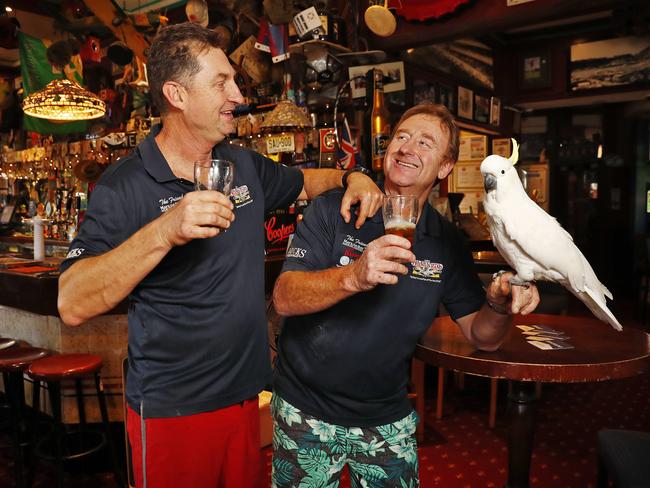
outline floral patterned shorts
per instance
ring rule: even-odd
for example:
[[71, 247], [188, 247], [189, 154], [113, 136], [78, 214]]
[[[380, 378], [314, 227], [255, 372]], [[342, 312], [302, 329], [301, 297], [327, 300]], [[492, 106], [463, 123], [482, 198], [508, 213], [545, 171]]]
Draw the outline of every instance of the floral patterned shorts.
[[419, 487], [417, 447], [415, 434], [418, 418], [415, 412], [394, 423], [368, 428], [347, 427], [331, 424], [305, 414], [274, 393], [271, 405], [271, 411], [274, 421], [272, 483], [273, 488], [289, 487], [310, 488], [338, 488], [342, 468], [348, 463], [353, 488], [365, 488], [386, 487], [409, 488]]

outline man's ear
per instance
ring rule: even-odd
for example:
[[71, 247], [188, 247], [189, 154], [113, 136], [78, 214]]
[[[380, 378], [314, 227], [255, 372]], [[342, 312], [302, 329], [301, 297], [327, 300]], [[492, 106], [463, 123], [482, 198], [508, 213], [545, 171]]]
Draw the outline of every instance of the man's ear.
[[163, 84], [162, 89], [163, 94], [166, 99], [168, 104], [172, 107], [179, 109], [183, 109], [186, 101], [187, 101], [187, 94], [183, 86], [173, 81], [168, 81]]
[[437, 177], [438, 177], [439, 180], [443, 180], [450, 174], [453, 169], [454, 165], [454, 162], [450, 160], [446, 159], [440, 164], [440, 165]]

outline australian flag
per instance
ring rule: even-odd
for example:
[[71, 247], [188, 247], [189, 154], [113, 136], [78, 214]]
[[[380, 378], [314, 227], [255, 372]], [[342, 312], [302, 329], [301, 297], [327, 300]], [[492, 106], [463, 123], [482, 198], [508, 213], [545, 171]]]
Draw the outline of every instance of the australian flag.
[[342, 169], [348, 169], [361, 164], [360, 155], [358, 150], [354, 144], [346, 116], [344, 116], [339, 135], [339, 143], [337, 168]]

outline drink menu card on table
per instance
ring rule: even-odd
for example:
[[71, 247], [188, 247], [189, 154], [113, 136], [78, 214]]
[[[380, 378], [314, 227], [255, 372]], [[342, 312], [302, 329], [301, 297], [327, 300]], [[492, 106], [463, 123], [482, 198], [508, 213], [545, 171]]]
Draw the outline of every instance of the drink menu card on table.
[[570, 337], [565, 334], [564, 332], [556, 330], [551, 327], [544, 325], [517, 325], [516, 327], [520, 329], [525, 337], [528, 343], [540, 349], [545, 350], [573, 349], [574, 347], [569, 341]]

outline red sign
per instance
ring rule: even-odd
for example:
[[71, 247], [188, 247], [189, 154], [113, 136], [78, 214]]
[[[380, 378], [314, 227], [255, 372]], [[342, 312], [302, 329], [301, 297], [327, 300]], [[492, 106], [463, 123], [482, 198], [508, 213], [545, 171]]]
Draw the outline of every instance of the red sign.
[[296, 226], [296, 213], [285, 209], [279, 209], [268, 215], [264, 223], [265, 235], [265, 247], [267, 255], [282, 255], [286, 252], [289, 236], [295, 232]]

